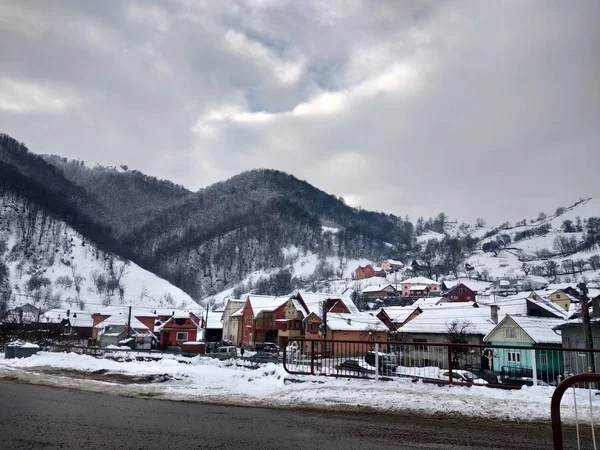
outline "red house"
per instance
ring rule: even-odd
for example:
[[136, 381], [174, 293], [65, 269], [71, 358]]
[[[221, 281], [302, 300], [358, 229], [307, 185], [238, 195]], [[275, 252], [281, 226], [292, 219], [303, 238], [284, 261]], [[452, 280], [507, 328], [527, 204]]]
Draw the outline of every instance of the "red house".
[[182, 346], [186, 342], [193, 342], [197, 340], [198, 330], [200, 326], [200, 320], [192, 313], [180, 313], [174, 315], [165, 322], [160, 328], [160, 344], [163, 349], [179, 345]]
[[375, 277], [386, 277], [386, 272], [382, 269], [378, 267], [375, 268], [371, 265], [367, 265], [363, 267], [360, 266], [355, 270], [353, 275], [355, 280], [364, 279]]
[[459, 283], [442, 295], [451, 302], [474, 302], [476, 299], [476, 293], [472, 290], [462, 283]]
[[242, 335], [241, 339], [243, 344], [251, 347], [266, 342], [271, 342], [276, 343], [278, 340], [278, 330], [285, 328], [284, 313], [285, 305], [290, 297], [281, 297], [254, 295], [249, 295], [244, 306], [241, 324], [242, 326]]

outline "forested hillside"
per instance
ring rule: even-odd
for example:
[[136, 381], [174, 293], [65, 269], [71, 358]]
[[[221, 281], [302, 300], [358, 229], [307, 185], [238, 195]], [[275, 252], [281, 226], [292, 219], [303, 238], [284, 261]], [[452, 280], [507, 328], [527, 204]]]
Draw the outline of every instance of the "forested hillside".
[[482, 218], [472, 225], [450, 221], [443, 211], [433, 218], [418, 218], [413, 225], [410, 219], [349, 207], [344, 201], [286, 173], [265, 169], [248, 171], [195, 192], [128, 168], [89, 166], [82, 162], [49, 155], [41, 157], [28, 151], [25, 146], [6, 135], [0, 135], [0, 194], [19, 198], [5, 207], [18, 208], [5, 221], [3, 227], [19, 228], [19, 240], [7, 245], [6, 254], [32, 256], [32, 242], [43, 242], [51, 220], [60, 220], [80, 234], [83, 242], [89, 241], [99, 252], [133, 262], [174, 284], [197, 300], [235, 288], [257, 290], [266, 293], [284, 293], [294, 288], [313, 286], [320, 280], [349, 278], [356, 265], [389, 258], [418, 262], [418, 273], [435, 278], [465, 274], [477, 278], [523, 277], [527, 273], [544, 275], [556, 279], [563, 275], [592, 277], [600, 266], [598, 251], [600, 239], [600, 203], [595, 200], [584, 200], [549, 215], [542, 213], [534, 219], [488, 227]]

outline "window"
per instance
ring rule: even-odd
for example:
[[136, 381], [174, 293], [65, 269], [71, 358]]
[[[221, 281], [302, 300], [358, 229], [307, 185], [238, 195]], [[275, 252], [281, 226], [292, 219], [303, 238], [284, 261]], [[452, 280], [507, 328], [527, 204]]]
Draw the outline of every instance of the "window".
[[540, 354], [540, 364], [542, 365], [546, 365], [548, 364], [547, 359], [547, 354], [544, 352]]
[[176, 340], [182, 340], [187, 341], [188, 337], [188, 333], [186, 332], [178, 332], [176, 336]]
[[[587, 348], [586, 347], [586, 345], [585, 340], [581, 339], [577, 339], [576, 342], [576, 348], [583, 349]], [[578, 353], [579, 356], [587, 356], [586, 353], [582, 352]]]
[[517, 335], [516, 328], [506, 328], [505, 333], [506, 331], [506, 337], [509, 338], [517, 338]]
[[472, 301], [472, 297], [469, 295], [470, 296], [466, 296], [466, 300], [470, 301], [471, 299]]
[[560, 294], [556, 294], [556, 299], [560, 299], [561, 297], [561, 295]]
[[518, 352], [508, 352], [508, 362], [520, 362], [520, 353]]
[[179, 318], [175, 320], [176, 324], [180, 326], [185, 325], [186, 321], [186, 319], [184, 318]]

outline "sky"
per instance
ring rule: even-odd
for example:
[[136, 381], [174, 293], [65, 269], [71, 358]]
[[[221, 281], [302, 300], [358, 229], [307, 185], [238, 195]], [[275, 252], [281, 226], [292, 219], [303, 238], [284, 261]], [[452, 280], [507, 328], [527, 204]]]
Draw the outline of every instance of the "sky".
[[113, 166], [125, 165], [196, 190], [254, 167], [284, 170], [356, 206], [409, 217], [434, 216], [442, 210], [452, 219], [471, 221], [481, 216], [491, 223], [533, 218], [584, 197], [599, 196], [598, 170], [600, 166], [600, 4], [597, 0], [563, 1], [500, 1], [242, 0], [88, 1], [3, 0], [0, 15], [0, 130], [25, 143], [35, 153], [50, 153]]

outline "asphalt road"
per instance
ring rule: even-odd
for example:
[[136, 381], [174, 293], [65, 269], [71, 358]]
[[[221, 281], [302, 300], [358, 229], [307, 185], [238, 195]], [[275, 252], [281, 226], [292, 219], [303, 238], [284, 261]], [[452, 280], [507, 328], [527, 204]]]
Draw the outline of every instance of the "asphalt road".
[[[21, 384], [11, 381], [0, 381], [0, 449], [234, 449], [238, 450], [259, 449], [325, 449], [329, 450], [372, 449], [448, 449], [457, 450], [502, 449], [551, 450], [550, 426], [546, 424], [519, 424], [411, 415], [388, 415], [249, 408], [222, 406], [132, 398], [34, 385]], [[571, 429], [567, 431], [570, 439], [575, 442]]]

